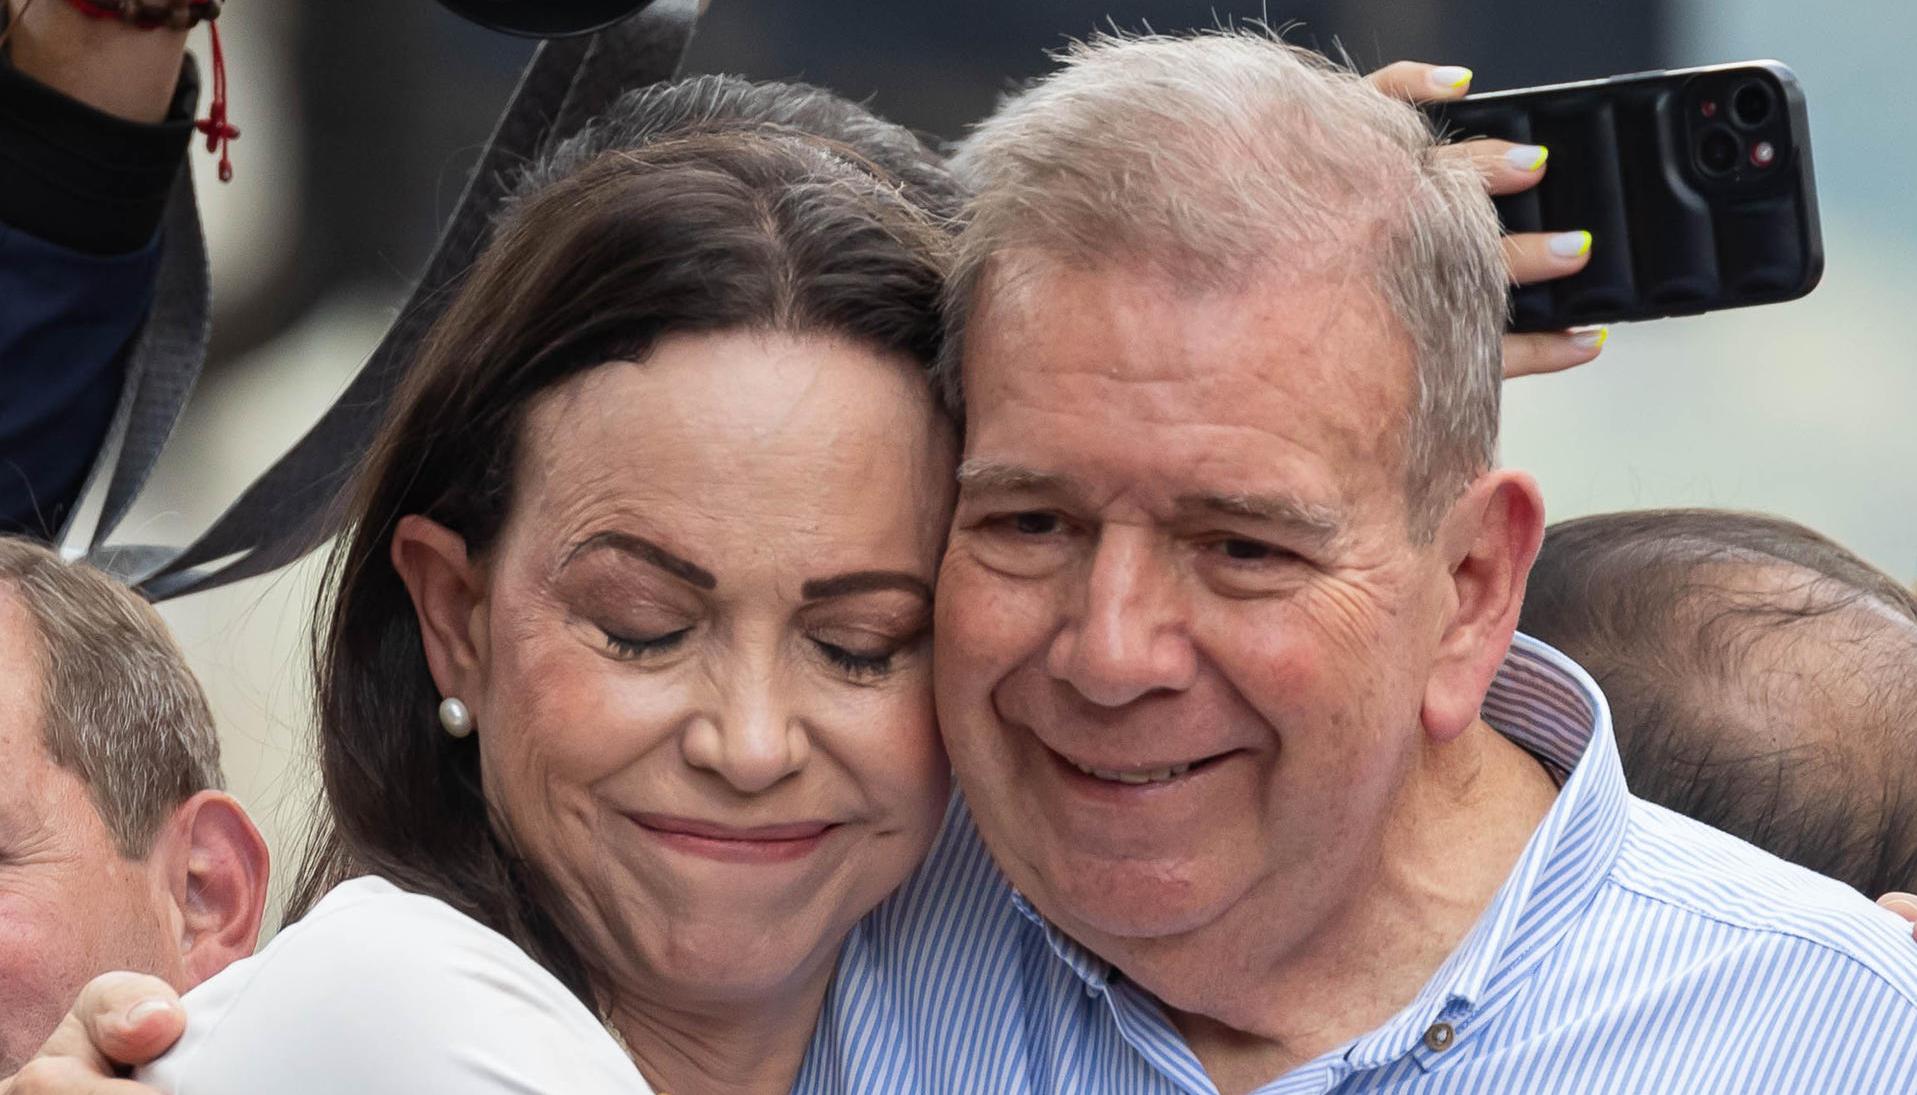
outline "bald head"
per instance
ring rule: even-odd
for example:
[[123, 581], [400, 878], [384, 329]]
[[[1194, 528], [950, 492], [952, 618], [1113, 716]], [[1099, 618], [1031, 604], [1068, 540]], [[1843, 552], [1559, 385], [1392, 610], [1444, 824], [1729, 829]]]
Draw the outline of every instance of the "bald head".
[[1917, 783], [1905, 758], [1917, 737], [1917, 596], [1842, 547], [1801, 525], [1762, 515], [1697, 510], [1667, 510], [1594, 516], [1561, 523], [1547, 532], [1519, 626], [1571, 655], [1591, 672], [1608, 696], [1632, 791], [1874, 895], [1917, 885]]

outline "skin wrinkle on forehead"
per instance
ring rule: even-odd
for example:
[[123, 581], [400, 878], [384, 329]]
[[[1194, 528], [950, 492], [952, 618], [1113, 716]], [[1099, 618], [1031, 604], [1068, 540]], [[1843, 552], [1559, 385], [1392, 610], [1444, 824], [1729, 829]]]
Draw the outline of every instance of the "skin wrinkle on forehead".
[[[1360, 402], [1350, 388], [1367, 386], [1365, 373], [1338, 367], [1339, 343], [1329, 332], [1345, 319], [1386, 334], [1392, 347], [1391, 384], [1400, 406], [1397, 413], [1349, 418], [1327, 415], [1322, 401], [1309, 408], [1318, 427], [1329, 427], [1397, 480], [1406, 457], [1410, 418], [1415, 408], [1417, 379], [1412, 341], [1382, 296], [1347, 262], [1288, 270], [1270, 262], [1248, 269], [1239, 280], [1215, 287], [1182, 283], [1150, 262], [1140, 266], [1102, 258], [1091, 261], [1090, 270], [1127, 271], [1126, 290], [1163, 294], [1186, 309], [1238, 302], [1255, 295], [1247, 322], [1275, 314], [1280, 301], [1296, 303], [1301, 295], [1315, 312], [1309, 334], [1291, 337], [1289, 363], [1308, 363], [1324, 381], [1347, 389], [1354, 406]], [[1199, 391], [1235, 405], [1247, 379], [1269, 388], [1284, 384], [1279, 375], [1263, 372], [1250, 378], [1231, 361], [1216, 361], [1188, 340], [1203, 331], [1179, 330], [1184, 339], [1145, 360], [1100, 363], [1048, 360], [1045, 375], [1052, 380], [1078, 375], [1145, 391], [1131, 403], [1130, 416], [1143, 423], [1163, 422], [1152, 389], [1163, 387], [1179, 393], [1196, 381]], [[1056, 259], [1035, 251], [1018, 251], [996, 257], [983, 276], [972, 325], [995, 323], [1008, 330], [1046, 323], [1046, 309], [1057, 306], [1038, 295], [1049, 281], [1073, 271]], [[1212, 429], [1261, 429], [1283, 438], [1279, 423], [1212, 423]], [[1018, 386], [1022, 375], [1004, 374], [993, 387]], [[968, 353], [981, 340], [976, 331], [967, 340]], [[980, 382], [968, 372], [967, 387]]]

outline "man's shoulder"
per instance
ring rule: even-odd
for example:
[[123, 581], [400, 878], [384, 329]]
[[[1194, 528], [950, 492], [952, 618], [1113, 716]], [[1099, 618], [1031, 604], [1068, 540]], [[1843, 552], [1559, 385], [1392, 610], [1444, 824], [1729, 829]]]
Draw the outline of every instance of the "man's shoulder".
[[1818, 974], [1805, 979], [1806, 990], [1853, 991], [1872, 983], [1896, 999], [1917, 1019], [1917, 942], [1912, 941], [1908, 924], [1842, 883], [1783, 860], [1737, 838], [1655, 804], [1633, 798], [1625, 841], [1607, 881], [1618, 897], [1610, 903], [1612, 915], [1639, 922], [1629, 930], [1654, 930], [1682, 941], [1690, 960], [1739, 963], [1760, 977], [1767, 967]]

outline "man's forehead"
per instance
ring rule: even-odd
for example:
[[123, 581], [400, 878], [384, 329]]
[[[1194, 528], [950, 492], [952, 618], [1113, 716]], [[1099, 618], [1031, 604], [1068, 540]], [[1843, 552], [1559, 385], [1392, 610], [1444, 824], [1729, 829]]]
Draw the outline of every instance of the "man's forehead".
[[1217, 392], [1233, 401], [1281, 384], [1294, 399], [1319, 389], [1330, 399], [1353, 387], [1409, 393], [1411, 351], [1401, 325], [1366, 279], [1349, 270], [1314, 274], [1270, 268], [1223, 285], [1182, 279], [1150, 264], [1106, 261], [1074, 268], [1043, 258], [1018, 257], [986, 276], [966, 336], [967, 388], [1040, 387], [1061, 383], [1176, 384]]
[[987, 299], [979, 313], [983, 328], [967, 338], [967, 455], [1007, 463], [1044, 465], [1025, 454], [1070, 436], [1080, 458], [1110, 447], [1114, 457], [1225, 470], [1192, 487], [1223, 492], [1270, 489], [1257, 479], [1363, 482], [1398, 479], [1409, 415], [1411, 365], [1409, 347], [1364, 291], [1326, 283], [1252, 283], [1233, 291], [1183, 292], [1149, 271], [1097, 269], [1028, 271], [1017, 307], [1003, 311]]

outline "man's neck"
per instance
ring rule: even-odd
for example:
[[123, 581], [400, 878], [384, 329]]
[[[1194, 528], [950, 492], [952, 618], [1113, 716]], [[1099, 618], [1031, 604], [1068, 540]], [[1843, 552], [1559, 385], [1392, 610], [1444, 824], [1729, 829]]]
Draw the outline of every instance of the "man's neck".
[[1266, 941], [1281, 934], [1269, 928], [1297, 914], [1286, 893], [1252, 893], [1218, 923], [1175, 941], [1157, 941], [1134, 954], [1108, 955], [1127, 977], [1158, 996], [1221, 1092], [1248, 1091], [1385, 1023], [1411, 1002], [1479, 920], [1555, 798], [1555, 784], [1538, 761], [1480, 721], [1455, 740], [1420, 756], [1364, 874], [1352, 878], [1350, 896], [1288, 947], [1274, 951]]

